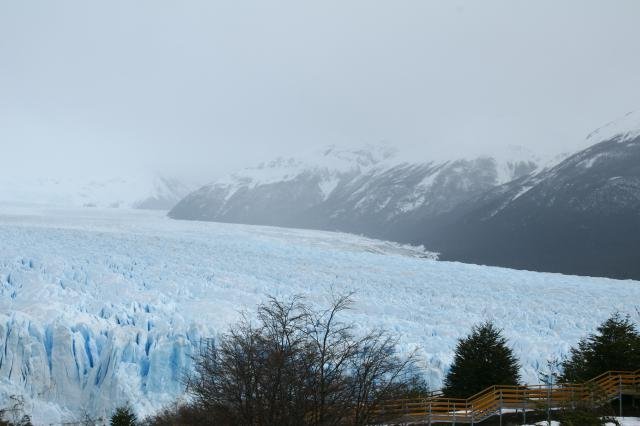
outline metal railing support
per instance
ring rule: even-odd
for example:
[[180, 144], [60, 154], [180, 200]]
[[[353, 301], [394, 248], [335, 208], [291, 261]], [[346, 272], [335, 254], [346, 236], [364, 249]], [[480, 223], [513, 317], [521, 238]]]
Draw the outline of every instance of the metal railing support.
[[526, 418], [526, 411], [528, 406], [527, 393], [526, 387], [525, 390], [523, 392], [524, 405], [523, 414], [523, 424], [525, 424], [527, 423]]
[[550, 381], [547, 387], [547, 420], [548, 426], [551, 426], [551, 383]]
[[620, 373], [619, 378], [619, 415], [622, 419], [623, 415], [623, 406], [622, 395], [623, 397], [622, 390], [622, 376]]

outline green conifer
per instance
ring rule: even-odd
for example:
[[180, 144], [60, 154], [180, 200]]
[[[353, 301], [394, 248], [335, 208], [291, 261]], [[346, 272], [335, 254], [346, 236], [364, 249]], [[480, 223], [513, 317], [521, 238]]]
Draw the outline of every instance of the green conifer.
[[135, 426], [137, 422], [137, 417], [129, 406], [126, 406], [117, 408], [110, 420], [110, 426]]
[[517, 385], [520, 379], [518, 362], [501, 333], [490, 321], [474, 327], [470, 335], [459, 341], [456, 347], [454, 361], [444, 381], [444, 395], [453, 398], [467, 398], [493, 385]]
[[626, 370], [633, 371], [640, 368], [640, 335], [634, 324], [630, 321], [629, 317], [622, 317], [616, 313], [597, 328], [597, 332], [581, 340], [576, 348], [571, 349], [569, 358], [562, 363], [563, 371], [560, 379], [565, 382], [584, 382], [610, 370]]

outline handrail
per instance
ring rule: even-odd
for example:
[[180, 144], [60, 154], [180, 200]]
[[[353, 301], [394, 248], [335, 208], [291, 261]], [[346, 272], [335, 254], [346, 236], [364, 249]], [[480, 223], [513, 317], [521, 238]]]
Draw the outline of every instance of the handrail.
[[420, 421], [437, 422], [478, 423], [492, 416], [500, 414], [503, 408], [527, 410], [539, 404], [548, 404], [555, 407], [574, 401], [587, 401], [594, 404], [619, 398], [623, 394], [640, 394], [640, 369], [633, 371], [622, 371], [614, 370], [603, 373], [583, 383], [560, 383], [553, 386], [543, 384], [533, 385], [493, 385], [465, 399], [449, 398], [444, 397], [441, 392], [433, 392], [428, 396], [416, 399], [407, 399], [386, 401], [379, 406], [376, 412], [379, 416], [395, 417], [407, 420], [412, 418]]

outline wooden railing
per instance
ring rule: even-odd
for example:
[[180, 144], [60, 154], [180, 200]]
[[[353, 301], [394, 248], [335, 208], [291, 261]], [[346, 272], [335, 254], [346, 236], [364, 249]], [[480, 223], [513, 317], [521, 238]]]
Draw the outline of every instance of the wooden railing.
[[640, 395], [640, 370], [634, 371], [608, 371], [582, 384], [570, 384], [519, 386], [496, 385], [488, 388], [466, 399], [447, 398], [438, 392], [425, 398], [388, 401], [384, 402], [376, 411], [376, 419], [373, 423], [392, 424], [396, 423], [433, 424], [439, 423], [462, 424], [476, 424], [493, 416], [502, 415], [504, 409], [521, 410], [525, 416], [527, 411], [532, 409], [567, 407], [579, 403], [593, 405], [603, 404], [626, 395]]

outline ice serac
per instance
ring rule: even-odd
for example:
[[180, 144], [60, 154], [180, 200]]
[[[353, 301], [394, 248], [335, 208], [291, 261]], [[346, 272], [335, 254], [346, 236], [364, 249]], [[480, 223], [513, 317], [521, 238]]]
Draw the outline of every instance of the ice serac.
[[182, 396], [182, 376], [191, 369], [191, 356], [206, 339], [217, 335], [238, 319], [243, 308], [251, 315], [256, 305], [270, 295], [281, 297], [304, 295], [312, 305], [325, 305], [330, 289], [342, 293], [354, 291], [357, 304], [343, 319], [356, 323], [360, 332], [381, 326], [400, 336], [399, 351], [406, 352], [417, 349], [430, 387], [438, 388], [451, 361], [456, 341], [478, 322], [493, 319], [504, 331], [522, 364], [524, 381], [537, 382], [537, 371], [549, 357], [558, 357], [615, 311], [625, 312], [640, 320], [635, 304], [640, 297], [639, 282], [545, 274], [436, 261], [434, 255], [419, 248], [346, 234], [268, 227], [167, 220], [162, 212], [111, 209], [43, 210], [0, 206], [0, 408], [23, 398], [22, 410], [31, 413], [36, 425], [109, 416], [117, 406], [129, 402], [143, 417]]
[[[188, 371], [192, 352], [199, 342], [192, 342], [184, 329], [174, 332], [168, 327], [160, 331], [132, 325], [124, 326], [118, 319], [114, 322], [96, 315], [87, 322], [82, 322], [82, 315], [77, 319], [58, 317], [52, 321], [27, 314], [22, 311], [14, 311], [0, 316], [0, 407], [9, 409], [12, 396], [25, 398], [21, 410], [34, 416], [36, 423], [44, 423], [81, 420], [86, 414], [93, 418], [108, 418], [114, 407], [130, 403], [143, 413], [147, 413], [173, 400], [182, 390], [181, 379], [184, 371]], [[136, 318], [135, 312], [126, 314], [132, 320]], [[42, 413], [42, 405], [49, 408], [49, 412]], [[166, 321], [161, 318], [155, 322], [162, 324]], [[199, 335], [192, 332], [191, 337]]]
[[386, 145], [370, 145], [358, 150], [346, 150], [328, 147], [305, 158], [279, 159], [254, 168], [246, 169], [203, 187], [184, 198], [168, 213], [171, 218], [333, 230], [360, 233], [370, 236], [398, 240], [405, 239], [413, 224], [452, 210], [458, 204], [491, 188], [532, 172], [538, 166], [535, 156], [522, 148], [511, 148], [500, 156], [455, 159], [450, 161], [407, 161]]

